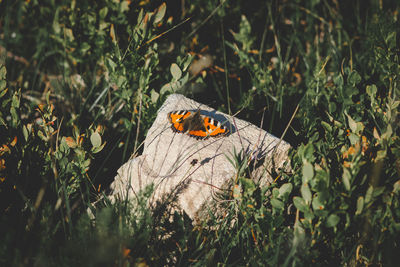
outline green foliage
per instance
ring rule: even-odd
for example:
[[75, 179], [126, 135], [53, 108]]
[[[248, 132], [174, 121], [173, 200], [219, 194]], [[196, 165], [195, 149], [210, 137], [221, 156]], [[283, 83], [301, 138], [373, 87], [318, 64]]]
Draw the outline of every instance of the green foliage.
[[[0, 186], [2, 218], [1, 217], [2, 235], [7, 239], [22, 235], [16, 242], [16, 248], [10, 246], [2, 248], [1, 255], [3, 259], [20, 256], [21, 260], [37, 253], [42, 245], [28, 247], [33, 243], [41, 244], [56, 237], [58, 231], [63, 231], [67, 233], [71, 231], [72, 212], [78, 202], [88, 203], [89, 195], [84, 193], [92, 186], [87, 173], [93, 156], [104, 147], [99, 132], [91, 127], [81, 135], [76, 127], [74, 131], [74, 138], [64, 136], [60, 129], [62, 122], [54, 114], [54, 105], [49, 103], [48, 96], [46, 104], [41, 104], [33, 111], [38, 115], [33, 122], [27, 122], [22, 120], [21, 90], [13, 92], [3, 85], [1, 102], [3, 123], [1, 130], [2, 139], [1, 160], [1, 182]], [[5, 81], [6, 75], [5, 67], [1, 65], [2, 81]], [[91, 144], [89, 140], [90, 135], [94, 136], [99, 135], [96, 142]], [[12, 221], [19, 221], [11, 229], [7, 229]], [[42, 232], [47, 233], [45, 237], [40, 236]], [[48, 226], [47, 222], [51, 222]]]
[[[376, 265], [395, 266], [399, 260], [400, 221], [399, 60], [399, 6], [393, 1], [271, 1], [255, 1], [250, 5], [244, 1], [182, 1], [179, 6], [164, 2], [115, 0], [89, 1], [4, 1], [0, 2], [0, 211], [0, 265], [83, 265], [87, 266], [174, 265], [276, 265], [280, 266], [299, 265]], [[268, 186], [259, 186], [251, 177], [253, 159], [242, 151], [233, 151], [227, 158], [237, 170], [230, 189], [221, 193], [218, 212], [211, 211], [201, 224], [194, 227], [186, 216], [173, 210], [174, 200], [149, 209], [148, 204], [153, 188], [147, 188], [132, 202], [107, 199], [105, 189], [121, 164], [137, 152], [161, 104], [169, 93], [184, 91], [192, 86], [202, 86], [202, 93], [193, 93], [196, 98], [238, 115], [258, 125], [265, 110], [268, 130], [279, 137], [298, 104], [299, 108], [285, 139], [293, 145], [290, 157], [291, 173], [276, 173], [278, 178]], [[205, 55], [212, 62], [195, 74], [190, 70], [191, 63]], [[97, 208], [90, 205], [100, 194]], [[88, 208], [92, 209], [93, 217], [87, 215]]]
[[[177, 62], [178, 64], [175, 63], [171, 64], [170, 68], [170, 72], [172, 76], [172, 81], [166, 84], [160, 89], [160, 94], [164, 94], [168, 92], [176, 92], [184, 86], [187, 82], [189, 78], [189, 73], [187, 72], [189, 65], [192, 60], [192, 56], [191, 58], [190, 55], [183, 58], [179, 57], [177, 58]], [[183, 77], [182, 72], [182, 71], [186, 72], [186, 73]], [[177, 65], [179, 64], [180, 66]]]
[[[399, 180], [399, 173], [395, 166], [397, 160], [398, 142], [398, 126], [394, 118], [398, 117], [398, 111], [395, 107], [400, 103], [396, 96], [400, 90], [397, 84], [399, 71], [398, 66], [390, 71], [379, 68], [368, 69], [368, 73], [357, 72], [348, 67], [344, 67], [344, 72], [327, 77], [325, 69], [321, 66], [315, 70], [315, 81], [311, 81], [304, 101], [303, 118], [303, 129], [307, 132], [308, 142], [297, 149], [292, 162], [296, 174], [292, 178], [295, 185], [300, 187], [300, 196], [294, 197], [293, 202], [301, 213], [300, 226], [309, 233], [309, 253], [318, 263], [325, 259], [329, 262], [353, 260], [366, 263], [377, 262], [395, 263], [389, 257], [393, 250], [387, 250], [390, 246], [398, 247], [398, 243], [392, 243], [399, 237], [399, 233], [398, 192], [394, 189]], [[399, 60], [389, 49], [384, 53], [375, 46], [373, 57], [369, 58], [370, 62], [386, 58], [386, 66], [391, 66]], [[368, 77], [372, 73], [389, 78], [376, 80], [377, 84], [372, 84]], [[394, 33], [390, 31], [380, 37], [387, 38]], [[376, 38], [376, 32], [371, 32], [371, 39]], [[381, 98], [376, 94], [380, 87]], [[315, 253], [314, 248], [318, 248], [319, 254]], [[386, 27], [392, 29], [391, 24]], [[355, 65], [358, 58], [354, 58]]]

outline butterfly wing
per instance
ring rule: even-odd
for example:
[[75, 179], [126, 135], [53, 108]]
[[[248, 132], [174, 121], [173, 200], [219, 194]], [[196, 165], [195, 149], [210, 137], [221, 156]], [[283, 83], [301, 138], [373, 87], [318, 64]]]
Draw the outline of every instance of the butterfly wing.
[[216, 137], [221, 135], [225, 135], [229, 133], [229, 131], [227, 127], [223, 125], [218, 121], [210, 117], [204, 116], [202, 122], [204, 126], [202, 130], [189, 130], [188, 133], [190, 136], [195, 137], [199, 139], [202, 138], [206, 139], [211, 136], [212, 137]]
[[210, 117], [205, 117], [204, 122], [204, 123], [207, 133], [208, 136], [215, 137], [221, 135], [226, 135], [229, 133], [229, 129], [219, 121], [214, 119]]
[[203, 130], [190, 130], [192, 131], [188, 131], [188, 135], [189, 135], [198, 139], [203, 138], [207, 138], [209, 137], [205, 131]]
[[171, 124], [172, 131], [184, 133], [183, 121], [187, 118], [192, 114], [192, 112], [183, 110], [179, 110], [181, 111], [177, 111], [169, 112], [168, 114], [168, 118]]
[[229, 129], [218, 121], [210, 117], [206, 116], [201, 116], [200, 118], [200, 113], [194, 113], [190, 111], [184, 110], [175, 111], [168, 113], [168, 118], [171, 124], [171, 127], [174, 132], [178, 132], [182, 133], [187, 132], [189, 135], [198, 139], [206, 139], [211, 136], [212, 137], [216, 137], [222, 135], [226, 135], [229, 133]]

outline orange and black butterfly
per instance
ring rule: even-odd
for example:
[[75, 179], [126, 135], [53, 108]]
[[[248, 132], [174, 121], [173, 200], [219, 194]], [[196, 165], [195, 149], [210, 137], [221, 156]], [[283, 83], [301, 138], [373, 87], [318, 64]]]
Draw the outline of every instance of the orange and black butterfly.
[[168, 112], [168, 118], [171, 123], [171, 127], [174, 132], [186, 133], [190, 136], [194, 137], [198, 139], [206, 139], [209, 137], [215, 137], [229, 134], [229, 129], [225, 126], [219, 121], [215, 119], [205, 115], [201, 115], [199, 109], [195, 112], [186, 110], [182, 110], [178, 111]]

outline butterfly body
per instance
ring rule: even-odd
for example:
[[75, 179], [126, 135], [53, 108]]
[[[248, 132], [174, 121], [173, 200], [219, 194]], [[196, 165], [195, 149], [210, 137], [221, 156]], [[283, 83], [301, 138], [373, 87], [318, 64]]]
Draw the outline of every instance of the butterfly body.
[[223, 135], [227, 135], [229, 133], [229, 129], [220, 122], [211, 117], [200, 114], [200, 109], [195, 112], [185, 110], [181, 110], [179, 111], [175, 111], [168, 113], [168, 118], [171, 124], [171, 127], [174, 132], [186, 133], [190, 136], [194, 137], [198, 139], [206, 139], [211, 136], [211, 137], [215, 137]]

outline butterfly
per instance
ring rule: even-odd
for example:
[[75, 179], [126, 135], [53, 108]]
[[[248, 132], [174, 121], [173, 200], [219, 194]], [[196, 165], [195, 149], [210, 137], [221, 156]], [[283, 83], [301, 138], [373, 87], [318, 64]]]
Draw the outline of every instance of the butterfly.
[[171, 127], [174, 132], [186, 133], [190, 136], [194, 137], [198, 139], [206, 139], [211, 136], [211, 137], [215, 137], [229, 134], [229, 129], [225, 126], [219, 121], [211, 117], [205, 115], [201, 115], [199, 109], [195, 112], [190, 111], [186, 110], [182, 110], [178, 111], [173, 111], [168, 113], [168, 118], [171, 124]]

